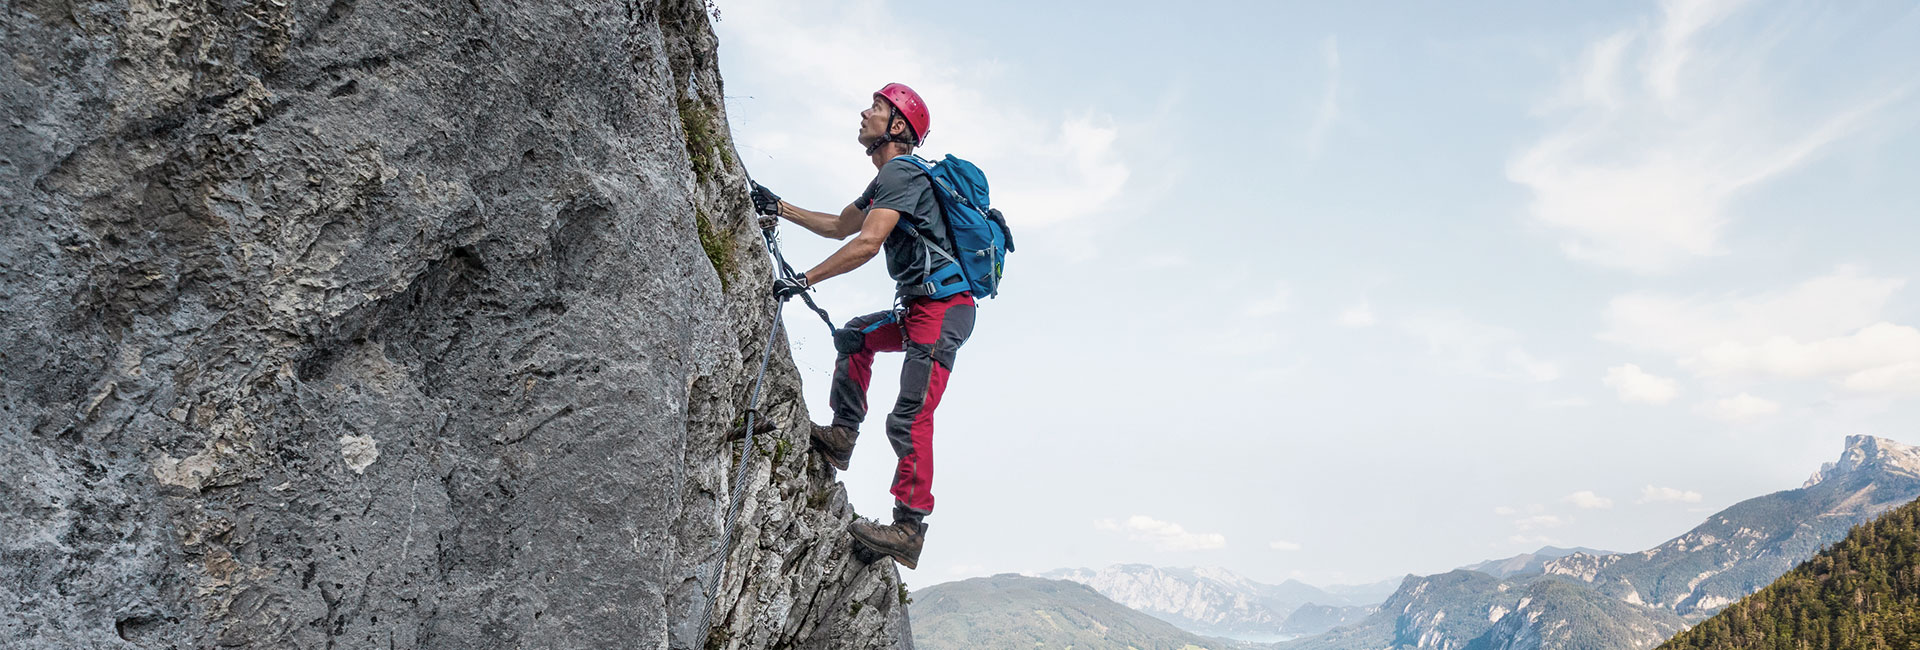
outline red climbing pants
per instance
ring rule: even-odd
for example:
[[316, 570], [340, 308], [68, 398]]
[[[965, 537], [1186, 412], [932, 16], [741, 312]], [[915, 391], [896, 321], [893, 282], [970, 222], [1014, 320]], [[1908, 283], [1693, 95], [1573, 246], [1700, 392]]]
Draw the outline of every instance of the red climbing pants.
[[923, 517], [932, 511], [935, 499], [932, 493], [934, 412], [939, 405], [959, 348], [968, 340], [974, 326], [976, 303], [970, 294], [964, 293], [944, 299], [913, 298], [906, 302], [904, 312], [879, 312], [852, 319], [836, 336], [837, 359], [829, 400], [834, 413], [834, 424], [857, 429], [867, 414], [867, 394], [876, 352], [905, 352], [897, 401], [886, 420], [885, 431], [898, 459], [891, 490], [896, 500], [896, 516]]

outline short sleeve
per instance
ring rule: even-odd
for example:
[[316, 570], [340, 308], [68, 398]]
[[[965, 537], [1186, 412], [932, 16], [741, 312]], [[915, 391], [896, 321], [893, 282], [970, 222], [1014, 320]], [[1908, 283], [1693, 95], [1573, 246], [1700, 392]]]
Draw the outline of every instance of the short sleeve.
[[862, 211], [867, 210], [874, 200], [878, 178], [874, 182], [870, 182], [859, 197], [854, 200], [853, 204], [855, 208]]
[[914, 183], [923, 173], [909, 161], [891, 161], [882, 167], [869, 189], [870, 205], [864, 209], [883, 208], [895, 210], [903, 213], [912, 214], [919, 209], [919, 200], [921, 193]]

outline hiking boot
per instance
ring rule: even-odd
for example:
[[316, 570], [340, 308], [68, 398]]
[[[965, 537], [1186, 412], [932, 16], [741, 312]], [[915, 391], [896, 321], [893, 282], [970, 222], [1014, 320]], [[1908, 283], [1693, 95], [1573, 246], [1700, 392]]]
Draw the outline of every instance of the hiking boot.
[[892, 558], [907, 569], [915, 569], [925, 538], [926, 524], [909, 520], [900, 520], [890, 525], [883, 525], [868, 519], [861, 519], [850, 525], [848, 530], [854, 539], [869, 549]]
[[839, 425], [823, 426], [814, 424], [811, 433], [812, 447], [819, 450], [829, 465], [838, 470], [844, 471], [848, 469], [858, 433], [855, 429]]

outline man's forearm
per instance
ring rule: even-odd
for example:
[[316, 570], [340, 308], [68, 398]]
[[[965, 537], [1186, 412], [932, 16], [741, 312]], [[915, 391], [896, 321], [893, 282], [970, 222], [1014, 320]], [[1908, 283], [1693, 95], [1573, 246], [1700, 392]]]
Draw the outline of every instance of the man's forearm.
[[848, 234], [842, 232], [840, 226], [841, 216], [832, 214], [812, 211], [801, 208], [785, 201], [780, 201], [779, 210], [781, 216], [821, 236], [837, 239], [843, 238]]
[[881, 241], [872, 241], [863, 237], [849, 242], [819, 264], [805, 273], [808, 286], [815, 285], [825, 280], [848, 272], [862, 265], [871, 259], [878, 253], [882, 246]]

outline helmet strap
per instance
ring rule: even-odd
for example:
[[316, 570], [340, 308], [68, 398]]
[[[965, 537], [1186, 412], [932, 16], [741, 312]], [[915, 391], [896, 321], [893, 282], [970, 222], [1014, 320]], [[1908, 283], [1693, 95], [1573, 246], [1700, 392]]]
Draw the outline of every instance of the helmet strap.
[[[881, 138], [877, 139], [874, 143], [869, 145], [866, 151], [866, 155], [871, 156], [888, 143], [897, 142], [913, 146], [917, 146], [916, 142], [904, 135], [895, 135], [891, 128], [895, 122], [901, 120], [898, 110], [888, 100], [889, 120]], [[908, 131], [913, 127], [909, 122]]]

